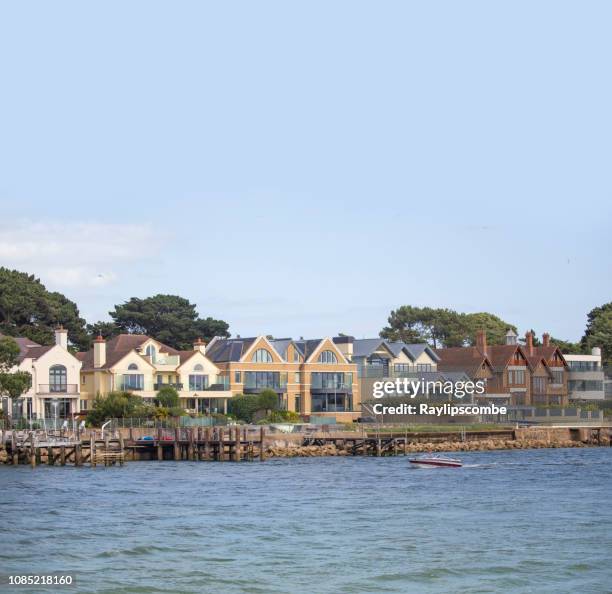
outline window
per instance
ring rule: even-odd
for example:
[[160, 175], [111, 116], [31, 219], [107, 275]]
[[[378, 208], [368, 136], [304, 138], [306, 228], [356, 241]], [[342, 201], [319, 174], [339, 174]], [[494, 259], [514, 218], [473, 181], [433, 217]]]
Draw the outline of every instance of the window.
[[132, 371], [133, 370], [138, 370], [138, 365], [136, 363], [132, 363], [128, 365], [128, 370]]
[[417, 371], [420, 372], [428, 372], [432, 371], [432, 365], [430, 364], [417, 364]]
[[324, 373], [316, 372], [311, 374], [311, 389], [316, 390], [328, 390], [332, 391], [341, 390], [350, 390], [352, 387], [352, 374], [336, 373]]
[[534, 389], [534, 393], [536, 393], [540, 394], [545, 393], [546, 389], [546, 378], [542, 377], [534, 377], [533, 379]]
[[67, 392], [67, 371], [65, 366], [61, 365], [53, 365], [49, 370], [49, 392]]
[[407, 373], [412, 371], [413, 367], [409, 364], [394, 364], [394, 371], [398, 373]]
[[84, 399], [81, 399], [80, 402], [80, 407], [81, 411], [86, 411], [88, 407], [88, 401]]
[[264, 349], [257, 349], [254, 354], [252, 358], [252, 362], [257, 363], [269, 363], [273, 362], [272, 356], [268, 350]]
[[[209, 381], [208, 375], [196, 374], [190, 374], [189, 377], [189, 391], [199, 391], [206, 390], [209, 385]], [[190, 408], [195, 408], [194, 406]]]
[[82, 375], [81, 378], [81, 383], [84, 385], [86, 383], [86, 379], [84, 375]]
[[293, 357], [293, 361], [294, 363], [298, 363], [301, 362], [301, 357], [298, 351], [294, 347]]
[[295, 412], [300, 413], [301, 411], [301, 399], [302, 401], [301, 395], [297, 394], [295, 396], [295, 401], [294, 408]]
[[241, 373], [240, 371], [236, 371], [235, 374], [235, 383], [240, 383], [242, 382], [241, 377]]
[[298, 384], [301, 383], [301, 376], [300, 372], [295, 372], [294, 381], [294, 383]]
[[319, 363], [328, 364], [337, 364], [337, 359], [336, 354], [332, 351], [328, 350], [324, 350], [319, 356], [319, 360], [318, 358]]
[[287, 379], [286, 374], [281, 375], [279, 372], [269, 372], [267, 371], [259, 372], [245, 371], [245, 382], [244, 386], [245, 390], [260, 390], [268, 388], [278, 390], [285, 388]]
[[508, 385], [524, 385], [525, 381], [525, 372], [522, 370], [508, 370]]
[[156, 350], [154, 346], [149, 344], [146, 348], [145, 352], [146, 356], [150, 357], [152, 362], [155, 363], [156, 359]]
[[120, 389], [128, 391], [133, 390], [144, 390], [144, 374], [123, 374], [121, 383], [120, 384]]
[[201, 364], [196, 364], [193, 369], [193, 371], [203, 371], [204, 369], [203, 365]]
[[563, 370], [552, 370], [552, 377], [553, 375], [552, 382], [554, 384], [563, 384]]
[[313, 394], [311, 398], [311, 406], [313, 412], [339, 412], [352, 410], [352, 396], [347, 394], [340, 394], [329, 393], [325, 394]]

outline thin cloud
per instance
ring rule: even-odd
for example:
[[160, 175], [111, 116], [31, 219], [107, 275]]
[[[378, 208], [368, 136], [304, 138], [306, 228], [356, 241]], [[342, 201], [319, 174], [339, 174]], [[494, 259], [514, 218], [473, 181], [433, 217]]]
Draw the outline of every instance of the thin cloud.
[[56, 287], [84, 288], [106, 287], [119, 281], [123, 264], [148, 259], [153, 255], [160, 243], [159, 237], [148, 224], [110, 224], [83, 222], [36, 222], [24, 220], [11, 224], [0, 224], [0, 264], [39, 276], [42, 280]]

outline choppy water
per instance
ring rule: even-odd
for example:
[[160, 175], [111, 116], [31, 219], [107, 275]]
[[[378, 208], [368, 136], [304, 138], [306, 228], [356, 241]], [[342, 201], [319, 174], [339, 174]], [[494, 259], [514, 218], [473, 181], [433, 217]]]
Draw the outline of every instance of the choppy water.
[[0, 467], [2, 538], [0, 542], [0, 574], [70, 572], [76, 576], [77, 587], [13, 588], [14, 592], [197, 593], [272, 593], [455, 592], [606, 592], [612, 589], [612, 512], [609, 498], [612, 488], [612, 449], [509, 451], [461, 454], [467, 466], [461, 469], [410, 469], [406, 458], [328, 458], [273, 460], [262, 463], [141, 462], [115, 468]]

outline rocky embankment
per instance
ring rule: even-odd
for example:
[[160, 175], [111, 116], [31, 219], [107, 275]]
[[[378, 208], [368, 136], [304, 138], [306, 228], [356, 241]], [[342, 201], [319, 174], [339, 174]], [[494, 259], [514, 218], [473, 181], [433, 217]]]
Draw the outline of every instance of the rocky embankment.
[[[435, 443], [429, 442], [409, 444], [406, 450], [409, 453], [440, 452], [483, 451], [517, 449], [564, 448], [573, 448], [588, 447], [594, 445], [579, 441], [560, 439], [553, 440], [537, 439], [511, 440], [501, 440], [487, 439], [462, 442], [443, 441]], [[285, 445], [274, 444], [267, 446], [267, 456], [272, 457], [309, 457], [332, 456], [345, 456], [352, 455], [349, 447], [345, 447], [328, 444], [320, 446], [311, 445], [305, 446], [290, 443]], [[609, 442], [606, 438], [601, 445], [609, 446]], [[399, 452], [403, 453], [403, 446], [399, 448]]]

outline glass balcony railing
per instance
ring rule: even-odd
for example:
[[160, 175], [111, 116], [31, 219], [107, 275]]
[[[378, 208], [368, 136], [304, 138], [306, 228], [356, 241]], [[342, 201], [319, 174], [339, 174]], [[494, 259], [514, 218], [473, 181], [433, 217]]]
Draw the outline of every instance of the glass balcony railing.
[[317, 373], [311, 373], [311, 390], [320, 391], [342, 391], [347, 392], [352, 390], [352, 374], [348, 373]]
[[258, 392], [266, 389], [270, 389], [279, 392], [284, 392], [287, 384], [287, 374], [278, 372], [250, 372], [246, 371], [244, 375], [243, 391], [246, 393]]

